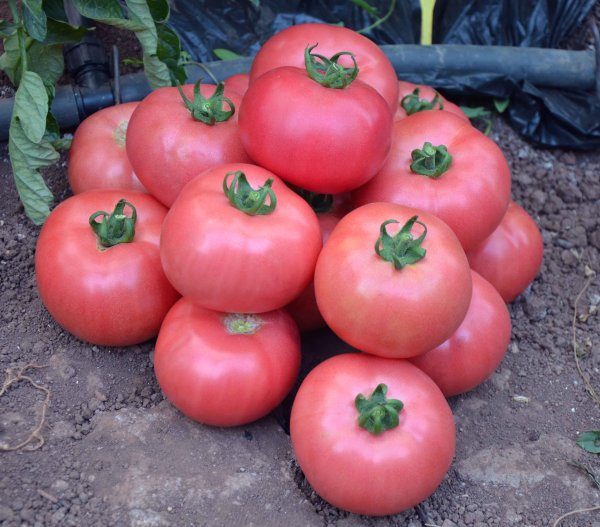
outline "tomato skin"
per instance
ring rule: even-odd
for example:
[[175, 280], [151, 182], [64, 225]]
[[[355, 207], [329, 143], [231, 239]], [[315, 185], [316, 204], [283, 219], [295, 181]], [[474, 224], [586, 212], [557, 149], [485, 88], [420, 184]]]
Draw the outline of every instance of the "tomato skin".
[[68, 175], [69, 183], [74, 194], [78, 194], [89, 190], [118, 188], [126, 190], [145, 191], [144, 187], [135, 174], [129, 161], [125, 147], [125, 135], [129, 120], [139, 102], [130, 102], [102, 109], [88, 117], [79, 125], [75, 133], [69, 150], [68, 167]]
[[[265, 42], [253, 60], [250, 75], [250, 84], [254, 83], [261, 75], [273, 69], [284, 66], [304, 68], [304, 51], [307, 46], [318, 43], [315, 53], [329, 57], [341, 51], [349, 51], [354, 53], [359, 69], [358, 79], [376, 89], [386, 101], [391, 111], [395, 111], [398, 100], [398, 87], [396, 73], [390, 61], [379, 47], [369, 39], [347, 28], [323, 24], [308, 23], [291, 26], [273, 36]], [[345, 57], [340, 60], [341, 65], [352, 66], [351, 58]]]
[[226, 88], [231, 91], [238, 93], [242, 98], [248, 88], [250, 80], [250, 75], [247, 73], [239, 73], [241, 74], [236, 74], [229, 77], [224, 81]]
[[262, 320], [262, 325], [254, 334], [230, 334], [224, 324], [227, 314], [202, 308], [188, 298], [182, 298], [168, 313], [161, 328], [155, 349], [154, 366], [159, 385], [172, 404], [193, 420], [216, 426], [236, 426], [252, 422], [266, 415], [278, 405], [292, 388], [298, 374], [300, 363], [300, 340], [297, 327], [289, 315], [283, 310], [272, 311], [253, 317]]
[[[374, 178], [352, 194], [356, 207], [370, 202], [387, 201], [421, 209], [436, 215], [452, 228], [466, 251], [475, 247], [494, 231], [506, 211], [510, 197], [510, 171], [502, 151], [494, 142], [465, 121], [446, 111], [432, 110], [419, 112], [394, 123], [391, 153], [384, 166]], [[425, 142], [429, 142], [436, 146], [445, 145], [452, 156], [452, 162], [448, 170], [437, 179], [413, 173], [410, 168], [412, 149], [422, 149]]]
[[471, 302], [466, 316], [460, 326], [450, 338], [431, 351], [409, 360], [426, 373], [438, 386], [446, 397], [452, 396], [469, 391], [485, 381], [494, 371], [503, 359], [510, 341], [511, 331], [510, 315], [502, 298], [492, 285], [477, 273], [472, 270], [473, 290]]
[[[420, 84], [415, 84], [404, 81], [399, 81], [399, 96], [398, 103], [394, 117], [394, 121], [400, 120], [406, 118], [407, 114], [401, 103], [403, 98], [408, 95], [412, 94], [415, 89], [419, 88], [419, 97], [429, 101], [433, 100], [436, 95], [439, 95], [442, 100], [443, 106], [443, 110], [453, 114], [465, 121], [469, 122], [468, 118], [460, 108], [460, 107], [445, 98], [436, 92], [436, 90], [429, 86]], [[435, 109], [439, 110], [438, 106], [436, 105]]]
[[[292, 444], [299, 464], [311, 486], [321, 497], [333, 505], [354, 513], [379, 516], [398, 513], [416, 505], [433, 493], [450, 467], [455, 449], [455, 427], [451, 411], [443, 395], [432, 380], [407, 361], [386, 359], [360, 354], [343, 354], [325, 361], [312, 370], [301, 385], [292, 408], [290, 428]], [[399, 425], [376, 436], [358, 426], [354, 399], [359, 394], [369, 396], [380, 382], [388, 386], [387, 398], [400, 399], [405, 405], [399, 415]]]
[[[168, 207], [172, 205], [179, 193], [186, 183], [207, 169], [223, 163], [250, 161], [240, 141], [237, 123], [237, 118], [241, 97], [236, 92], [225, 89], [225, 94], [235, 105], [236, 113], [226, 121], [208, 125], [194, 119], [182, 100], [177, 88], [161, 88], [154, 91], [143, 100], [133, 114], [127, 132], [127, 153], [137, 175], [151, 194]], [[202, 96], [209, 97], [215, 92], [215, 85], [201, 85]], [[184, 85], [183, 90], [188, 99], [193, 100], [193, 85]]]
[[374, 176], [384, 163], [390, 148], [392, 117], [384, 100], [373, 88], [356, 80], [344, 89], [325, 88], [309, 77], [305, 70], [291, 67], [282, 67], [266, 73], [252, 83], [244, 97], [240, 111], [239, 124], [242, 142], [249, 155], [257, 163], [275, 173], [287, 182], [313, 192], [332, 194], [347, 192], [365, 183]]
[[489, 281], [497, 290], [505, 301], [509, 303], [522, 293], [535, 278], [540, 269], [543, 257], [543, 241], [539, 228], [533, 219], [523, 208], [511, 200], [506, 213], [497, 229], [475, 249], [467, 252], [467, 256], [471, 267]]
[[[161, 237], [161, 258], [165, 272], [171, 282], [183, 295], [192, 297], [203, 307], [226, 312], [258, 313], [283, 307], [299, 294], [308, 284], [312, 278], [317, 257], [322, 245], [317, 217], [309, 205], [269, 171], [257, 166], [238, 163], [218, 166], [207, 171], [186, 186], [167, 215]], [[223, 179], [227, 173], [236, 170], [244, 172], [253, 188], [261, 187], [269, 177], [275, 179], [272, 187], [277, 197], [277, 205], [274, 212], [266, 215], [250, 216], [238, 210], [230, 204], [222, 189]]]
[[[459, 326], [467, 312], [471, 296], [471, 276], [466, 257], [457, 239], [448, 226], [431, 214], [399, 205], [387, 203], [372, 203], [355, 210], [343, 218], [333, 230], [318, 259], [314, 278], [316, 297], [320, 312], [330, 328], [347, 343], [364, 352], [391, 358], [407, 358], [425, 353], [445, 341]], [[381, 223], [394, 218], [400, 225], [388, 225], [388, 233], [395, 234], [404, 223], [415, 215], [427, 226], [428, 232], [422, 246], [427, 252], [422, 260], [397, 271], [391, 263], [380, 258], [374, 250]], [[422, 227], [415, 226], [415, 238], [422, 232]]]
[[[38, 239], [35, 258], [35, 270], [39, 293], [43, 303], [56, 321], [69, 332], [81, 339], [95, 344], [111, 346], [125, 346], [145, 341], [155, 336], [165, 315], [179, 296], [166, 279], [161, 266], [159, 254], [159, 239], [161, 227], [167, 211], [165, 207], [148, 194], [122, 190], [97, 190], [85, 192], [69, 198], [56, 207], [45, 222]], [[136, 207], [138, 218], [133, 242], [120, 244], [107, 249], [99, 250], [97, 239], [88, 222], [90, 215], [99, 210], [112, 212], [117, 201], [124, 197]]]

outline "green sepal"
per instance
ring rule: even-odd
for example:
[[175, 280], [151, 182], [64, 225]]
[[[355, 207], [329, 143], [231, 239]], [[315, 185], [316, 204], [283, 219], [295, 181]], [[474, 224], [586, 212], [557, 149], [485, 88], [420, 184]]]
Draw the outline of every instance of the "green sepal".
[[[414, 215], [402, 227], [396, 235], [390, 236], [387, 231], [387, 225], [393, 223], [398, 224], [399, 222], [393, 219], [388, 220], [382, 223], [380, 229], [380, 235], [375, 244], [375, 251], [378, 256], [384, 260], [392, 263], [397, 270], [401, 269], [407, 265], [413, 264], [424, 258], [426, 254], [426, 250], [421, 245], [425, 238], [427, 233], [427, 229], [426, 225], [418, 220], [418, 216]], [[411, 232], [415, 222], [425, 228], [421, 235], [415, 240]]]
[[408, 116], [418, 112], [426, 110], [433, 110], [437, 104], [439, 110], [443, 110], [443, 100], [437, 92], [433, 99], [429, 101], [425, 99], [421, 99], [419, 96], [420, 88], [415, 88], [413, 92], [403, 97], [400, 104]]
[[[354, 54], [350, 52], [346, 51], [339, 52], [329, 58], [318, 54], [312, 54], [312, 50], [319, 44], [305, 47], [305, 64], [306, 70], [310, 78], [327, 88], [342, 89], [350, 85], [357, 77], [359, 70]], [[353, 62], [353, 68], [345, 67], [338, 63], [339, 58], [345, 55], [350, 56]]]
[[[205, 98], [201, 93], [200, 88], [200, 80], [194, 84], [193, 95], [193, 101], [189, 100], [182, 90], [181, 85], [176, 84], [184, 103], [194, 119], [208, 125], [213, 125], [217, 122], [223, 122], [228, 120], [235, 112], [235, 107], [232, 101], [224, 95], [224, 83], [218, 83], [214, 93], [209, 98]], [[230, 108], [227, 110], [223, 110], [222, 105], [225, 104]]]
[[412, 172], [421, 175], [436, 179], [448, 170], [452, 162], [452, 157], [445, 145], [434, 146], [429, 142], [425, 142], [422, 149], [416, 149], [411, 152], [412, 163], [410, 165]]
[[[276, 196], [271, 186], [274, 180], [270, 178], [266, 180], [265, 184], [257, 189], [253, 189], [242, 171], [233, 171], [227, 173], [223, 181], [223, 190], [230, 203], [239, 210], [249, 215], [264, 215], [272, 213], [275, 210], [277, 202]], [[232, 179], [231, 183], [228, 182], [231, 177]], [[267, 196], [270, 202], [267, 204]]]
[[359, 426], [373, 434], [378, 435], [387, 430], [393, 429], [399, 425], [399, 412], [403, 409], [404, 405], [399, 399], [386, 399], [387, 390], [387, 386], [381, 382], [375, 389], [368, 399], [362, 394], [357, 395], [355, 399], [355, 405], [359, 413], [358, 422]]
[[[112, 247], [121, 243], [129, 243], [133, 241], [135, 234], [135, 225], [137, 218], [137, 212], [135, 207], [129, 202], [124, 199], [120, 199], [116, 205], [114, 211], [110, 214], [104, 211], [98, 211], [92, 214], [89, 218], [89, 224], [96, 235], [101, 246], [107, 248]], [[125, 208], [127, 205], [131, 210], [131, 216], [125, 215]], [[100, 222], [95, 221], [98, 217], [102, 218]]]

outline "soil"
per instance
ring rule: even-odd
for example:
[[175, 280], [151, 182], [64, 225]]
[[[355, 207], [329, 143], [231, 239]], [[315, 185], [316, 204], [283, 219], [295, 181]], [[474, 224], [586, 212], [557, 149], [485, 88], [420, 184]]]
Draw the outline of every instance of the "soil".
[[[457, 453], [450, 472], [437, 491], [417, 508], [396, 516], [371, 518], [348, 514], [325, 503], [311, 489], [294, 460], [287, 429], [291, 397], [269, 417], [246, 427], [227, 429], [210, 428], [190, 421], [164, 400], [152, 372], [153, 342], [127, 348], [103, 348], [79, 341], [60, 328], [47, 313], [37, 294], [34, 273], [35, 241], [40, 230], [26, 219], [13, 184], [6, 144], [0, 144], [0, 346], [0, 375], [17, 374], [27, 363], [41, 366], [23, 372], [51, 394], [40, 432], [42, 447], [37, 439], [17, 451], [0, 452], [0, 526], [280, 526], [399, 526], [416, 527], [551, 526], [566, 511], [600, 506], [600, 490], [583, 470], [568, 463], [574, 460], [600, 476], [600, 458], [576, 446], [578, 432], [600, 428], [600, 410], [586, 390], [576, 366], [572, 342], [575, 299], [586, 284], [590, 284], [579, 299], [575, 325], [580, 364], [596, 392], [600, 392], [599, 308], [600, 302], [600, 153], [537, 150], [523, 141], [500, 120], [495, 120], [492, 135], [506, 154], [513, 173], [513, 197], [534, 216], [544, 234], [545, 254], [541, 272], [531, 287], [510, 306], [513, 328], [512, 339], [504, 361], [488, 381], [470, 393], [450, 399], [457, 426]], [[24, 441], [41, 419], [46, 394], [25, 380], [10, 386], [0, 400], [0, 448]], [[326, 356], [349, 349], [328, 331], [306, 334], [303, 341], [304, 373]], [[44, 173], [57, 201], [67, 198], [66, 158]], [[566, 517], [560, 526], [600, 527], [599, 510]]]

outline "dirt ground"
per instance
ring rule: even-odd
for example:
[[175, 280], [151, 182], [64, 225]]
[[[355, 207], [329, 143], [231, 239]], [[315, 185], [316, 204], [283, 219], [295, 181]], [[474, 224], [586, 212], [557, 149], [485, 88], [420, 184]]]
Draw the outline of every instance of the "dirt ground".
[[[495, 121], [492, 134], [507, 156], [513, 175], [513, 197], [535, 217], [543, 233], [545, 253], [540, 276], [510, 308], [513, 327], [512, 338], [506, 357], [491, 379], [470, 393], [449, 400], [457, 423], [457, 452], [451, 470], [439, 489], [419, 507], [400, 515], [381, 518], [359, 517], [333, 508], [315, 495], [296, 464], [286, 430], [291, 398], [271, 416], [244, 428], [215, 429], [189, 421], [165, 401], [152, 374], [153, 342], [124, 349], [103, 348], [81, 342], [62, 330], [44, 309], [37, 294], [34, 273], [34, 250], [39, 229], [27, 220], [17, 198], [5, 144], [0, 144], [0, 383], [29, 363], [41, 366], [24, 373], [49, 392], [49, 402], [38, 437], [45, 441], [41, 449], [0, 452], [0, 526], [257, 526], [416, 527], [551, 526], [564, 512], [600, 506], [600, 491], [584, 471], [569, 464], [574, 460], [600, 476], [600, 457], [582, 451], [575, 443], [578, 432], [600, 428], [600, 410], [586, 391], [576, 367], [572, 345], [575, 299], [585, 285], [589, 285], [579, 299], [575, 326], [581, 366], [596, 391], [600, 392], [599, 302], [600, 298], [600, 155], [535, 149], [520, 139], [500, 120]], [[41, 420], [46, 393], [24, 380], [14, 385], [0, 398], [0, 445], [9, 446], [22, 442]], [[330, 333], [325, 331], [306, 335], [303, 342], [304, 372], [328, 355], [348, 349]], [[45, 176], [58, 201], [68, 197], [65, 158]], [[599, 510], [566, 517], [560, 526], [600, 527]]]

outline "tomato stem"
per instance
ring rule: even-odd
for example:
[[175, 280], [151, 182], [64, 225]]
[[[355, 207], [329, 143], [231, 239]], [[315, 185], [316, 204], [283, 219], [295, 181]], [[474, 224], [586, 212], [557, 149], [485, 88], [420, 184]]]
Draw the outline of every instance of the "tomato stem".
[[[238, 170], [227, 173], [223, 181], [223, 190], [230, 203], [239, 210], [249, 215], [264, 215], [272, 213], [275, 210], [277, 202], [276, 196], [271, 187], [274, 181], [272, 178], [267, 179], [263, 186], [256, 189], [252, 188], [243, 172]], [[269, 198], [269, 204], [266, 203], [267, 197]], [[228, 182], [231, 177], [232, 179], [231, 183]]]
[[326, 213], [331, 211], [334, 199], [332, 194], [319, 194], [297, 187], [293, 186], [292, 189], [309, 204], [315, 213]]
[[[135, 207], [130, 203], [124, 199], [120, 199], [116, 205], [112, 214], [102, 211], [98, 211], [92, 214], [89, 218], [89, 224], [96, 235], [101, 246], [107, 248], [123, 243], [128, 243], [132, 242], [135, 235], [135, 225], [137, 217], [137, 212]], [[132, 213], [130, 217], [125, 214], [125, 206], [130, 207]], [[96, 221], [97, 217], [102, 217], [101, 222]]]
[[[397, 270], [401, 269], [407, 265], [416, 263], [425, 257], [426, 251], [421, 245], [425, 238], [427, 233], [427, 229], [426, 225], [418, 220], [418, 216], [415, 215], [405, 223], [396, 235], [390, 236], [387, 231], [387, 225], [393, 223], [400, 223], [393, 219], [388, 220], [382, 223], [380, 229], [380, 235], [375, 244], [375, 251], [377, 255], [386, 261], [392, 262]], [[411, 232], [415, 222], [425, 228], [421, 235], [415, 240]]]
[[[339, 52], [329, 58], [322, 55], [310, 53], [318, 44], [305, 47], [305, 64], [306, 70], [310, 78], [327, 88], [342, 89], [350, 85], [358, 75], [359, 69], [354, 54], [350, 52], [346, 51]], [[342, 55], [349, 55], [353, 62], [353, 67], [345, 67], [337, 62]]]
[[411, 152], [412, 163], [410, 165], [412, 172], [421, 175], [436, 179], [446, 172], [450, 166], [452, 161], [452, 157], [445, 145], [434, 146], [429, 142], [425, 142], [422, 149], [416, 149]]
[[393, 429], [399, 425], [399, 412], [403, 409], [404, 405], [402, 401], [395, 399], [386, 399], [387, 387], [384, 383], [378, 385], [368, 399], [362, 394], [357, 395], [355, 399], [355, 405], [359, 413], [358, 421], [358, 425], [373, 434], [378, 435], [387, 430]]
[[262, 325], [262, 320], [259, 316], [252, 314], [244, 314], [232, 313], [223, 318], [223, 323], [226, 329], [229, 334], [244, 334], [244, 335], [256, 333]]
[[432, 100], [422, 99], [419, 96], [420, 88], [415, 88], [413, 92], [403, 97], [400, 104], [408, 116], [418, 112], [426, 110], [433, 110], [437, 104], [439, 110], [443, 110], [443, 102], [440, 96], [437, 92]]
[[[190, 101], [184, 93], [179, 82], [177, 87], [185, 105], [194, 119], [208, 125], [213, 125], [217, 122], [223, 122], [228, 120], [235, 112], [235, 107], [232, 101], [224, 95], [224, 83], [218, 83], [214, 93], [208, 98], [204, 97], [200, 90], [200, 80], [194, 84], [193, 95], [193, 101]], [[223, 104], [229, 106], [228, 110], [223, 110]]]

